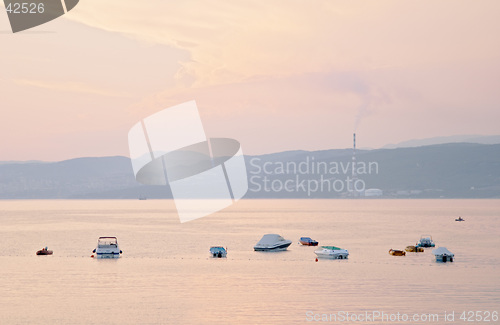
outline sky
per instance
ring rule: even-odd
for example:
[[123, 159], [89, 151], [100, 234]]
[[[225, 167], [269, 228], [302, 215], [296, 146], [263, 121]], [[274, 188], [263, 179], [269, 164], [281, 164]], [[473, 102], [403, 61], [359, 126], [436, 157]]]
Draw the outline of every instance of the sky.
[[260, 154], [290, 150], [319, 150], [351, 147], [352, 133], [357, 132], [357, 146], [374, 148], [411, 139], [464, 134], [492, 135], [500, 134], [500, 44], [498, 37], [500, 30], [500, 1], [400, 1], [367, 1], [303, 0], [243, 1], [239, 0], [183, 1], [82, 0], [75, 8], [62, 17], [32, 29], [13, 34], [2, 4], [0, 12], [0, 160], [35, 160], [56, 161], [78, 157], [128, 155], [127, 132], [138, 121], [165, 108], [192, 100], [196, 100], [207, 137], [227, 137], [239, 140], [245, 154]]

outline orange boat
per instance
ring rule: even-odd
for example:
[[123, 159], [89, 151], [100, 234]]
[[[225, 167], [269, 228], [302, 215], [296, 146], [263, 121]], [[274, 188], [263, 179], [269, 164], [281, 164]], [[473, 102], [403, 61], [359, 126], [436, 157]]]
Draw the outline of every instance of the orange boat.
[[410, 252], [424, 252], [424, 248], [423, 247], [411, 246], [407, 246], [405, 249], [405, 251]]
[[406, 254], [406, 252], [401, 250], [393, 250], [392, 247], [389, 251], [389, 254], [395, 256], [405, 256]]

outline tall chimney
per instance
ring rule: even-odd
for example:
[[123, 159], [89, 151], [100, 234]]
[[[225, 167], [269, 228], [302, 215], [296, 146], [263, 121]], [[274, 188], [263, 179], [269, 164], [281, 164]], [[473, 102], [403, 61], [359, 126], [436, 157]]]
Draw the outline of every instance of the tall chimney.
[[356, 155], [356, 135], [357, 134], [353, 133], [353, 147], [352, 164], [352, 173], [353, 179], [356, 178]]
[[[354, 186], [357, 179], [356, 164], [356, 135], [357, 134], [353, 133], [353, 146], [352, 165], [352, 186]], [[356, 189], [352, 188], [352, 192], [349, 194], [353, 197], [358, 197], [359, 193], [354, 190]]]

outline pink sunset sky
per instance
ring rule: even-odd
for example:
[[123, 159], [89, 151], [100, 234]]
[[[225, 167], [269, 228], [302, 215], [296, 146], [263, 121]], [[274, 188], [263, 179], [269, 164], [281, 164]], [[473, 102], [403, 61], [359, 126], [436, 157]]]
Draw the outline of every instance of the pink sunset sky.
[[375, 148], [411, 139], [462, 134], [500, 135], [500, 32], [500, 1], [400, 1], [308, 1], [248, 1], [82, 0], [74, 9], [59, 19], [23, 32], [12, 34], [3, 3], [0, 12], [0, 160], [41, 160], [52, 161], [88, 156], [128, 155], [127, 133], [136, 122], [164, 108], [195, 99], [208, 137], [231, 137], [240, 141], [245, 154], [258, 154], [298, 149], [315, 150], [351, 147], [352, 133], [356, 129], [359, 146]]

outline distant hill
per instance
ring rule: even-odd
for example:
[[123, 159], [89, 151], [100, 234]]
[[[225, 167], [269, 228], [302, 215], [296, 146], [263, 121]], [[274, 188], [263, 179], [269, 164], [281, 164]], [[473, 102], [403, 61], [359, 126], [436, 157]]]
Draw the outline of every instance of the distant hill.
[[36, 160], [32, 160], [30, 161], [0, 161], [0, 165], [13, 164], [22, 164], [39, 163], [44, 163], [46, 162]]
[[[371, 190], [360, 194], [376, 193], [376, 197], [455, 198], [500, 198], [500, 144], [491, 145], [467, 143], [446, 144], [409, 148], [366, 150], [358, 150], [356, 154], [356, 174], [357, 184]], [[149, 198], [172, 198], [169, 186], [144, 186], [135, 181], [129, 157], [82, 158], [50, 163], [33, 162], [25, 163], [0, 163], [0, 199], [136, 199], [143, 196]], [[245, 198], [339, 198], [353, 196], [348, 187], [352, 185], [352, 149], [338, 149], [319, 151], [292, 151], [256, 156], [245, 156], [250, 188]]]
[[[500, 198], [500, 145], [490, 145], [459, 143], [448, 144], [409, 148], [366, 150], [358, 150], [356, 154], [358, 170], [357, 177], [365, 185], [365, 189], [380, 189], [385, 197], [452, 198]], [[342, 184], [346, 185], [347, 177], [352, 178], [352, 168], [335, 174], [330, 172], [322, 175], [317, 173], [301, 174], [299, 181], [306, 178], [314, 186], [316, 181], [319, 185], [322, 180], [325, 188], [327, 184], [326, 179], [338, 183], [338, 188], [328, 191], [313, 191], [309, 194], [302, 191], [274, 191], [271, 187], [269, 191], [262, 190], [257, 192], [248, 191], [247, 197], [294, 197], [299, 198], [314, 197], [318, 198], [339, 197], [349, 197], [348, 192], [339, 190]], [[333, 166], [337, 165], [353, 167], [347, 164], [352, 163], [352, 150], [329, 150], [317, 152], [297, 152], [292, 156], [288, 155], [286, 159], [280, 162], [298, 165], [302, 162], [315, 160], [308, 166], [318, 166], [321, 162]], [[266, 163], [270, 166], [279, 166], [280, 154], [267, 157], [258, 156], [248, 158], [258, 160], [258, 164], [247, 164], [251, 179], [253, 175], [256, 181], [253, 189], [264, 185], [263, 172], [255, 176], [251, 172], [256, 172]], [[275, 174], [267, 175], [269, 184], [275, 182], [277, 188], [288, 180], [293, 179], [294, 174]], [[370, 172], [359, 167], [371, 163], [378, 168]]]
[[383, 189], [388, 195], [399, 196], [434, 197], [463, 198], [500, 198], [500, 144], [486, 145], [467, 143], [456, 143], [412, 148], [384, 149], [367, 152], [364, 159], [376, 161], [380, 161], [380, 171], [378, 175], [366, 175], [366, 183], [374, 187]]
[[[97, 198], [109, 192], [128, 190], [138, 186], [134, 178], [130, 161], [128, 157], [104, 157], [100, 158], [81, 158], [49, 163], [45, 162], [15, 163], [0, 164], [0, 199], [45, 199], [68, 198], [77, 198], [89, 196]], [[112, 196], [120, 199], [119, 195]], [[124, 194], [123, 198], [128, 197]]]
[[453, 143], [466, 143], [489, 144], [500, 144], [500, 135], [485, 136], [477, 135], [456, 135], [454, 136], [449, 136], [437, 137], [421, 139], [415, 139], [402, 142], [395, 144], [389, 144], [383, 147], [385, 149], [389, 149], [411, 147], [426, 146], [431, 145]]

